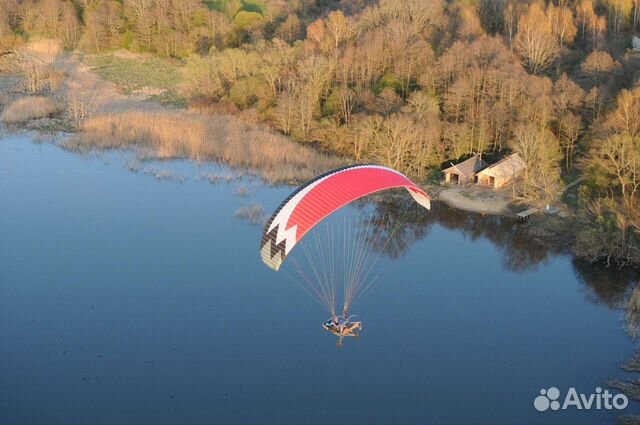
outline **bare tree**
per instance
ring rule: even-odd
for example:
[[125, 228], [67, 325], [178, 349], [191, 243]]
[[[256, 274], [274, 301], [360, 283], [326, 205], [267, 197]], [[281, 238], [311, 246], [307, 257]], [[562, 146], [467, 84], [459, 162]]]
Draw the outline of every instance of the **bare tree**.
[[297, 15], [293, 14], [288, 14], [286, 19], [278, 28], [276, 32], [277, 37], [291, 43], [301, 38], [302, 34], [302, 24], [300, 20]]
[[609, 53], [602, 51], [594, 51], [587, 56], [585, 60], [581, 65], [582, 72], [591, 77], [595, 86], [599, 85], [607, 75], [608, 75], [621, 67], [619, 63], [613, 59]]
[[626, 23], [632, 19], [632, 13], [634, 5], [634, 0], [603, 0], [603, 5], [607, 8], [608, 14], [609, 26], [614, 34], [620, 33], [624, 28]]
[[514, 138], [510, 144], [514, 152], [518, 153], [525, 163], [525, 169], [522, 183], [519, 188], [521, 197], [529, 201], [537, 200], [546, 203], [554, 201], [560, 193], [560, 173], [559, 162], [562, 157], [557, 139], [550, 131], [544, 128], [540, 128], [532, 124], [521, 124], [514, 130]]
[[514, 50], [514, 39], [517, 32], [517, 28], [518, 22], [520, 18], [520, 8], [518, 2], [510, 1], [504, 10], [503, 20], [504, 22], [504, 29], [508, 36], [510, 50]]
[[370, 151], [370, 157], [377, 162], [401, 171], [420, 177], [424, 177], [428, 170], [428, 166], [432, 166], [442, 160], [439, 148], [440, 134], [440, 127], [437, 118], [432, 121], [418, 121], [415, 116], [404, 114], [394, 114], [387, 118], [376, 116], [370, 118], [366, 121], [368, 137], [367, 145]]
[[557, 58], [559, 53], [559, 44], [553, 34], [553, 28], [550, 21], [542, 8], [538, 3], [534, 3], [529, 8], [528, 12], [521, 16], [518, 26], [518, 32], [515, 41], [515, 46], [516, 50], [522, 58], [523, 64], [531, 73], [538, 74], [549, 68]]
[[351, 33], [351, 28], [348, 20], [340, 10], [330, 12], [325, 23], [327, 31], [330, 37], [333, 49], [337, 49], [340, 45], [350, 37]]
[[618, 183], [609, 190], [618, 189], [627, 207], [634, 209], [637, 205], [637, 193], [640, 186], [640, 88], [633, 91], [623, 90], [617, 100], [617, 107], [607, 118], [597, 138], [597, 143], [593, 143], [586, 163], [600, 170]]
[[547, 12], [547, 14], [552, 23], [552, 31], [559, 43], [561, 48], [566, 44], [571, 44], [575, 39], [578, 30], [575, 25], [572, 10], [564, 6], [556, 7], [551, 3]]
[[86, 8], [84, 12], [85, 31], [81, 40], [84, 48], [97, 52], [117, 46], [121, 38], [120, 34], [124, 24], [121, 17], [122, 9], [122, 5], [117, 0], [107, 0], [99, 2], [97, 5]]
[[625, 134], [615, 134], [602, 141], [594, 150], [590, 159], [591, 165], [597, 167], [605, 172], [617, 181], [617, 187], [620, 191], [622, 198], [627, 205], [632, 208], [636, 207], [637, 201], [637, 193], [640, 186], [640, 147], [638, 141]]

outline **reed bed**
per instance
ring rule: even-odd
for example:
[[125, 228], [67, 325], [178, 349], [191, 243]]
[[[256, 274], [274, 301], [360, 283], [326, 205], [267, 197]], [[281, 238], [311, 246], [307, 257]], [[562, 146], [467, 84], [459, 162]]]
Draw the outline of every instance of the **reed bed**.
[[234, 215], [237, 218], [245, 220], [255, 225], [265, 225], [267, 218], [262, 205], [258, 203], [248, 205], [244, 206], [237, 209]]
[[101, 115], [84, 121], [79, 132], [64, 143], [67, 148], [75, 150], [100, 149], [122, 149], [137, 148], [147, 155], [162, 159], [177, 158], [186, 158], [202, 161], [213, 161], [248, 169], [259, 174], [269, 183], [298, 183], [342, 164], [339, 159], [321, 153], [307, 146], [301, 145], [266, 129], [250, 126], [232, 117], [208, 116], [181, 111], [157, 111], [149, 112], [137, 111]]
[[39, 96], [32, 96], [19, 99], [10, 104], [5, 108], [0, 116], [0, 120], [9, 124], [25, 122], [34, 119], [49, 117], [59, 111], [55, 101], [49, 97]]

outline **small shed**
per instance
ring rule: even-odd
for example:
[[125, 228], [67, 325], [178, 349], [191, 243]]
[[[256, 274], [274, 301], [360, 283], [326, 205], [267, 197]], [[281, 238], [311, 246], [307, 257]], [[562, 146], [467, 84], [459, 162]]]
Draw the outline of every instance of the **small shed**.
[[632, 51], [636, 53], [640, 53], [640, 36], [633, 36], [632, 39]]
[[458, 164], [451, 164], [451, 167], [444, 169], [443, 172], [445, 176], [445, 183], [461, 184], [472, 183], [476, 182], [476, 174], [488, 165], [481, 159], [480, 155], [475, 155], [470, 158]]
[[525, 169], [525, 164], [519, 154], [515, 153], [508, 156], [496, 163], [491, 165], [478, 173], [478, 184], [484, 185], [498, 189], [503, 187], [521, 175]]

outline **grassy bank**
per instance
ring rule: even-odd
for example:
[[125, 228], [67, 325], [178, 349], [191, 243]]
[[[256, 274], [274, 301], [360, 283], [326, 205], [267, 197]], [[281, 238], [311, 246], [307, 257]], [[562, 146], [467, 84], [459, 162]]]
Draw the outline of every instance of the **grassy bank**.
[[114, 53], [91, 55], [83, 55], [82, 60], [91, 70], [106, 80], [113, 83], [126, 94], [133, 94], [142, 92], [150, 95], [152, 99], [164, 104], [170, 104], [184, 107], [185, 99], [177, 93], [182, 76], [181, 64], [176, 60], [161, 59], [148, 55], [142, 55], [125, 52]]

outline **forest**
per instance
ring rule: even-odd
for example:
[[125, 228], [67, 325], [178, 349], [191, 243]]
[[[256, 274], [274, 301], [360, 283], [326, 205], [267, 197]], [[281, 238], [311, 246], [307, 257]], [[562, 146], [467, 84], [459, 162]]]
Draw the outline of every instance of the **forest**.
[[[299, 142], [358, 161], [375, 162], [398, 169], [422, 181], [437, 180], [442, 165], [479, 153], [493, 161], [516, 151], [527, 165], [525, 176], [516, 184], [514, 198], [534, 206], [564, 202], [573, 208], [584, 227], [574, 242], [583, 257], [612, 264], [640, 264], [640, 47], [633, 48], [634, 37], [640, 37], [640, 0], [563, 0], [541, 1], [481, 0], [0, 0], [0, 52], [8, 52], [31, 39], [58, 38], [67, 50], [93, 54], [129, 49], [180, 63], [181, 71], [179, 90], [189, 109], [205, 113], [240, 115], [269, 126]], [[565, 185], [581, 176], [585, 179], [574, 198], [563, 194]]]

